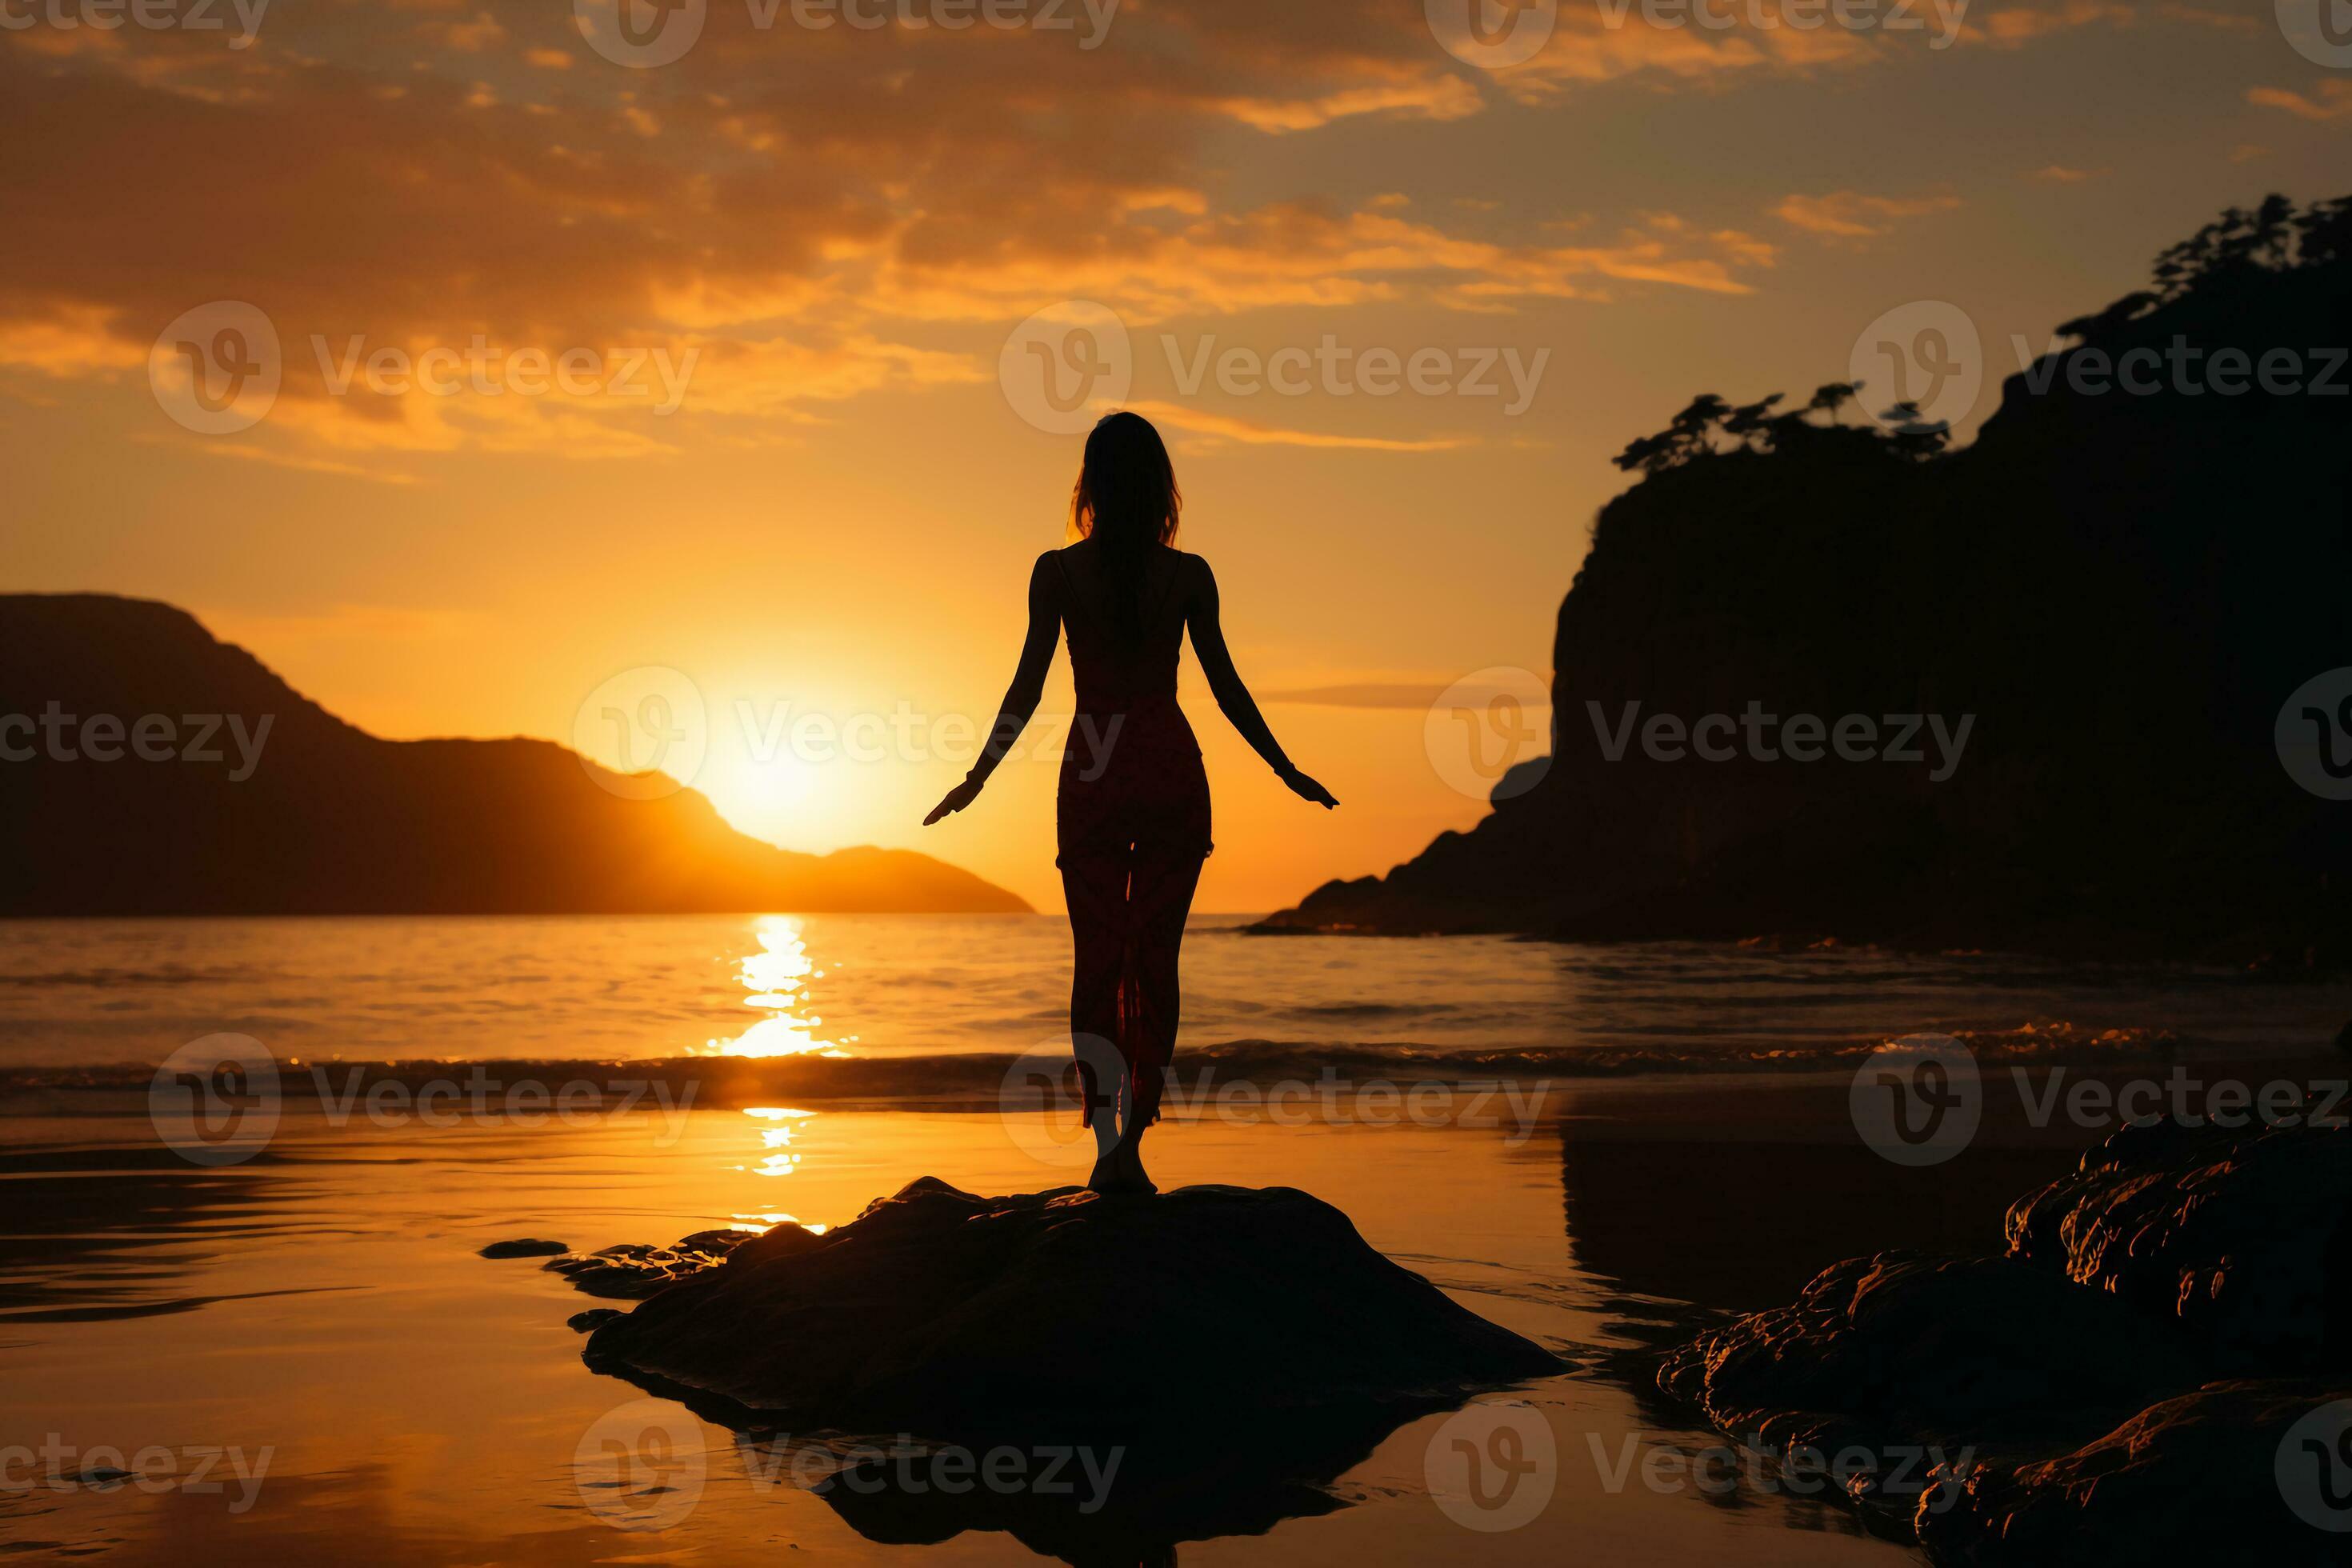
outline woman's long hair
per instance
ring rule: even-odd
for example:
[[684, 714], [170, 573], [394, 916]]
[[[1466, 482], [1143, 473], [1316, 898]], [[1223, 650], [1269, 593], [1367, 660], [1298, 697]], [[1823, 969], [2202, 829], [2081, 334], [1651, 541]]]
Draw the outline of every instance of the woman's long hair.
[[1182, 502], [1169, 455], [1156, 428], [1140, 416], [1122, 410], [1105, 416], [1090, 432], [1071, 500], [1071, 528], [1079, 537], [1094, 539], [1099, 545], [1110, 591], [1116, 632], [1129, 642], [1143, 636], [1144, 595], [1153, 545], [1171, 543], [1178, 531]]

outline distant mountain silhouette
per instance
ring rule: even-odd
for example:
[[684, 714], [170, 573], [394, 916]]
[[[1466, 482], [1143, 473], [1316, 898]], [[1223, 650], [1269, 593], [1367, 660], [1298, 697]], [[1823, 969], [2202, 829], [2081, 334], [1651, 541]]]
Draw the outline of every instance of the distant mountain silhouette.
[[[1267, 927], [1396, 931], [1517, 931], [1581, 939], [1802, 937], [2049, 952], [2335, 963], [2352, 960], [2352, 805], [2309, 794], [2284, 768], [2273, 731], [2290, 693], [2352, 660], [2352, 400], [2341, 349], [2352, 341], [2352, 197], [2302, 211], [2275, 196], [2253, 213], [2235, 211], [2158, 259], [2154, 288], [2059, 330], [2076, 342], [2005, 381], [2001, 405], [1970, 447], [1945, 453], [1945, 429], [1911, 417], [1891, 430], [1840, 421], [1854, 386], [1825, 386], [1802, 412], [1705, 396], [1618, 459], [1644, 477], [1602, 510], [1556, 629], [1553, 765], [1467, 834], [1447, 834], [1386, 878], [1328, 884]], [[1927, 765], [1647, 758], [1638, 742], [1606, 762], [1588, 702], [1613, 732], [1634, 700], [1642, 716], [1742, 714], [1751, 700], [1776, 714], [1977, 716], [1960, 764], [1942, 784]], [[2291, 351], [2315, 377], [2332, 353], [2335, 394], [2078, 391], [2074, 368], [2179, 340], [2204, 350]]]
[[370, 737], [299, 695], [243, 649], [217, 641], [189, 614], [162, 603], [95, 595], [0, 595], [0, 715], [40, 716], [52, 701], [71, 715], [171, 716], [183, 746], [195, 739], [181, 715], [236, 714], [251, 731], [262, 714], [275, 716], [250, 777], [231, 783], [240, 750], [226, 727], [209, 740], [222, 762], [144, 761], [128, 752], [113, 762], [57, 761], [20, 728], [0, 730], [0, 743], [20, 760], [0, 761], [0, 915], [785, 911], [1026, 911], [1024, 900], [961, 870], [917, 853], [857, 847], [822, 857], [780, 850], [734, 831], [691, 789], [656, 800], [623, 799], [594, 784], [576, 753], [551, 742], [526, 739], [394, 742]]

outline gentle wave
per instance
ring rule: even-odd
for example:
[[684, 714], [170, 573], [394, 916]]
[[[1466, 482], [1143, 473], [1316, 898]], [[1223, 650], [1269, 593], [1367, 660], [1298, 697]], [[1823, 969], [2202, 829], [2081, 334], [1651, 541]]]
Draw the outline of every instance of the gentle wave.
[[[496, 1093], [519, 1085], [582, 1086], [583, 1104], [626, 1099], [656, 1084], [668, 1087], [671, 1105], [691, 1086], [696, 1104], [734, 1106], [791, 1101], [963, 1101], [996, 1099], [1008, 1084], [1033, 1083], [1058, 1071], [1067, 1055], [1049, 1047], [1024, 1053], [974, 1052], [884, 1057], [813, 1055], [783, 1058], [561, 1058], [287, 1062], [278, 1067], [278, 1092], [289, 1103], [356, 1101], [378, 1084], [397, 1084], [414, 1092], [434, 1084], [476, 1085]], [[1654, 1074], [1820, 1073], [1850, 1071], [1885, 1041], [1844, 1040], [1735, 1049], [1654, 1047], [1450, 1050], [1418, 1045], [1339, 1046], [1243, 1039], [1180, 1050], [1172, 1068], [1179, 1079], [1270, 1085], [1301, 1080], [1358, 1089], [1376, 1083], [1609, 1079]], [[2089, 1066], [2167, 1060], [2211, 1048], [2164, 1030], [2084, 1030], [2062, 1026], [1958, 1034], [1983, 1066]], [[0, 1069], [0, 1094], [147, 1089], [156, 1069], [128, 1064]]]

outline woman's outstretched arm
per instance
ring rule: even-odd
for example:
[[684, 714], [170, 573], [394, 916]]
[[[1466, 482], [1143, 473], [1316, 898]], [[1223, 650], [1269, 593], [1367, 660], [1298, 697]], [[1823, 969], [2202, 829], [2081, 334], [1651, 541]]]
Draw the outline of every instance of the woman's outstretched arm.
[[1028, 593], [1029, 611], [1028, 626], [1018, 665], [980, 756], [963, 781], [950, 791], [924, 820], [927, 826], [970, 805], [1025, 727], [1042, 700], [1044, 685], [1058, 639], [1061, 616], [1054, 582], [1055, 572], [1050, 552], [1040, 556], [1034, 569]]
[[1282, 750], [1234, 666], [1222, 632], [1219, 594], [1213, 574], [1205, 561], [1197, 559], [1197, 579], [1189, 611], [1189, 625], [1193, 645], [1216, 702], [1237, 731], [1286, 784], [1303, 798], [1331, 809], [1339, 803], [1321, 784], [1297, 769]]

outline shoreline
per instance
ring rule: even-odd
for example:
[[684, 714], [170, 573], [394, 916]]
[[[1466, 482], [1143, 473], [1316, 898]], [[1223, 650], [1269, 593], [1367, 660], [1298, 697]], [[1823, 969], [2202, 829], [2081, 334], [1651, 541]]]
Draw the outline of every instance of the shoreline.
[[[1070, 1058], [1057, 1042], [1019, 1053], [977, 1050], [866, 1055], [816, 1051], [765, 1057], [697, 1054], [665, 1056], [289, 1057], [278, 1066], [280, 1091], [293, 1096], [308, 1085], [320, 1100], [384, 1083], [416, 1089], [459, 1075], [545, 1081], [551, 1074], [614, 1073], [735, 1097], [749, 1094], [818, 1100], [934, 1100], [945, 1107], [988, 1099], [1017, 1074], [1035, 1075]], [[1709, 1079], [1784, 1081], [1808, 1077], [1843, 1078], [1896, 1037], [1873, 1036], [1754, 1047], [1699, 1047], [1670, 1046], [1452, 1048], [1407, 1044], [1323, 1045], [1246, 1039], [1178, 1048], [1171, 1071], [1177, 1086], [1188, 1078], [1267, 1087], [1301, 1080], [1339, 1089], [1394, 1083], [1685, 1083]], [[1997, 1030], [1917, 1031], [1962, 1043], [1987, 1069], [2083, 1070], [2340, 1061], [2352, 1072], [2352, 1058], [2338, 1057], [2323, 1040], [2300, 1044], [2216, 1041], [2159, 1028], [2085, 1029], [2056, 1024]], [[0, 1096], [147, 1089], [162, 1064], [150, 1060], [0, 1066]]]

